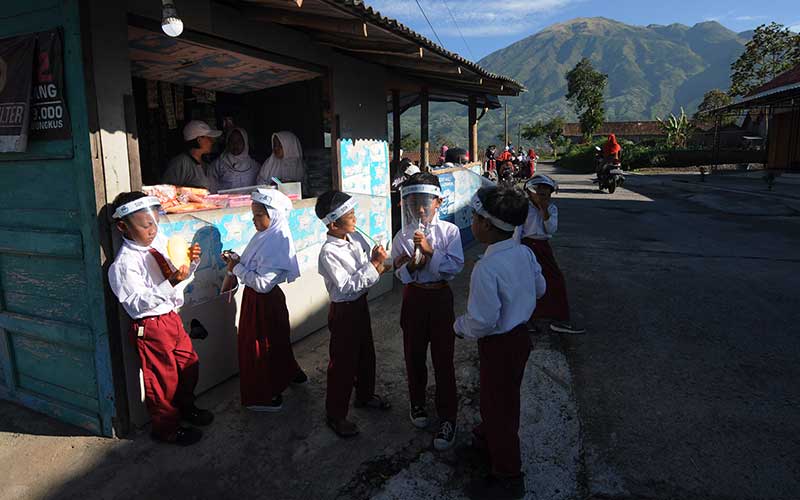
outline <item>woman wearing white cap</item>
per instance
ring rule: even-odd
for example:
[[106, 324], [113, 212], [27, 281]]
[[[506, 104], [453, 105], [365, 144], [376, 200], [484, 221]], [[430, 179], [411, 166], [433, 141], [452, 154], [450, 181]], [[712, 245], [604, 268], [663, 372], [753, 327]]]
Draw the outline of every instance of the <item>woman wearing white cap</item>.
[[161, 183], [179, 186], [202, 188], [213, 190], [213, 184], [208, 175], [208, 167], [203, 160], [203, 155], [210, 153], [215, 140], [223, 133], [212, 128], [203, 121], [191, 120], [184, 126], [183, 134], [186, 150], [175, 157], [170, 161], [166, 170], [162, 176]]

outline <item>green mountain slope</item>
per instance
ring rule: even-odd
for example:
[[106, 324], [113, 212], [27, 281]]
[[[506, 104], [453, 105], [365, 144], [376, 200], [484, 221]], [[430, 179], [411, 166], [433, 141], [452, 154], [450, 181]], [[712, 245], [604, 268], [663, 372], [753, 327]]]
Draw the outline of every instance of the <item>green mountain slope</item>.
[[[576, 117], [565, 100], [566, 86], [564, 75], [584, 57], [589, 58], [597, 69], [609, 75], [606, 97], [606, 115], [608, 121], [649, 120], [664, 116], [683, 107], [687, 113], [692, 113], [701, 101], [704, 93], [711, 88], [728, 88], [730, 65], [741, 53], [751, 33], [738, 34], [715, 22], [706, 22], [690, 27], [679, 24], [667, 25], [633, 26], [605, 18], [580, 18], [552, 26], [485, 57], [478, 63], [490, 71], [511, 77], [525, 85], [529, 91], [516, 98], [509, 98], [509, 133], [516, 143], [517, 125], [560, 115], [573, 122]], [[466, 142], [466, 107], [450, 104], [433, 104], [431, 108], [431, 139], [446, 139], [462, 145]], [[503, 127], [503, 110], [496, 110], [486, 114], [479, 124], [480, 145], [495, 141]], [[418, 136], [418, 109], [411, 109], [403, 116], [404, 130]]]

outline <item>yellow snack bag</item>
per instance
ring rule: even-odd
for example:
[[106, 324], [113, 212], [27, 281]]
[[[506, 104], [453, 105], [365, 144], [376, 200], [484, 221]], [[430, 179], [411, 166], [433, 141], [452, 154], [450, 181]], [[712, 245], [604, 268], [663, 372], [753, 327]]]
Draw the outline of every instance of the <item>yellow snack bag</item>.
[[189, 255], [189, 247], [183, 238], [179, 235], [175, 235], [170, 237], [167, 243], [167, 253], [173, 265], [178, 269], [182, 266], [190, 264]]

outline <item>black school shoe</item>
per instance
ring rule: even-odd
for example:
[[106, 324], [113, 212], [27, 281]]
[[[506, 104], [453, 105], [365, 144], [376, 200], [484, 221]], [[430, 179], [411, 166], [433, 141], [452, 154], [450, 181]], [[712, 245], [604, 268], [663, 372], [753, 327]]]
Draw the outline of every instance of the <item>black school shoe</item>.
[[525, 496], [524, 474], [516, 477], [506, 478], [501, 478], [491, 475], [483, 479], [479, 479], [471, 481], [466, 490], [466, 496], [472, 500], [495, 500], [520, 499]]
[[434, 448], [438, 451], [444, 451], [450, 448], [454, 444], [456, 436], [456, 427], [454, 422], [448, 421], [443, 421], [440, 428], [433, 441]]
[[181, 446], [189, 446], [195, 444], [201, 440], [202, 436], [202, 431], [192, 427], [179, 427], [172, 438], [166, 439], [156, 435], [157, 434], [151, 434], [152, 438], [157, 441], [169, 444], [173, 444]]
[[211, 411], [193, 406], [192, 408], [187, 411], [181, 413], [181, 419], [193, 425], [200, 426], [206, 426], [211, 424], [214, 420], [214, 416]]

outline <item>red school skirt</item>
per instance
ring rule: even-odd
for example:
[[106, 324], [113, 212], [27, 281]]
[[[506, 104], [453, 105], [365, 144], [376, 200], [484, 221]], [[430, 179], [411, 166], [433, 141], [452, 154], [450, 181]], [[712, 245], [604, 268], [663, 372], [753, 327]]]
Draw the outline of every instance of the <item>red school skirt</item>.
[[532, 249], [542, 269], [542, 273], [546, 281], [546, 290], [544, 295], [537, 300], [535, 309], [531, 319], [547, 319], [568, 322], [570, 317], [570, 313], [565, 279], [555, 259], [549, 240], [541, 240], [529, 238], [523, 238], [522, 243]]
[[241, 401], [243, 406], [268, 405], [274, 397], [282, 393], [300, 370], [291, 346], [289, 316], [285, 296], [278, 285], [267, 293], [259, 293], [249, 287], [245, 287], [240, 317], [238, 335], [238, 345]]

